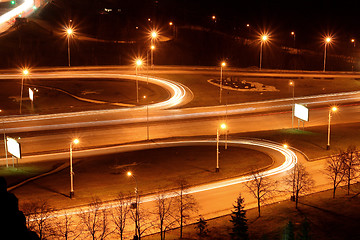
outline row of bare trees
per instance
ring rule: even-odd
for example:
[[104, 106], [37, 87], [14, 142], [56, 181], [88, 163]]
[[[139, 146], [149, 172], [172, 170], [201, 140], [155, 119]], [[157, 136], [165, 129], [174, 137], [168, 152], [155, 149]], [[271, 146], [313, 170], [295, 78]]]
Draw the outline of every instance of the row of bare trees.
[[333, 185], [333, 198], [335, 198], [336, 191], [339, 186], [345, 185], [347, 189], [347, 194], [351, 194], [350, 193], [351, 184], [360, 177], [360, 154], [357, 150], [355, 146], [350, 146], [345, 150], [339, 150], [338, 154], [332, 156], [327, 160], [326, 167], [326, 173], [332, 181]]
[[160, 232], [160, 239], [164, 240], [168, 230], [175, 228], [179, 228], [180, 232], [179, 237], [183, 238], [183, 227], [188, 221], [193, 213], [195, 214], [198, 209], [198, 204], [191, 194], [188, 194], [189, 185], [186, 180], [182, 179], [176, 181], [178, 187], [174, 193], [170, 195], [164, 191], [158, 191], [155, 196], [154, 206], [146, 209], [142, 207], [141, 197], [137, 197], [132, 194], [119, 194], [115, 201], [110, 204], [105, 204], [99, 198], [94, 198], [89, 205], [78, 212], [64, 212], [59, 216], [53, 208], [43, 201], [35, 202], [29, 202], [22, 205], [22, 209], [26, 217], [27, 227], [38, 234], [41, 239], [86, 239], [101, 240], [106, 239], [111, 235], [116, 235], [118, 239], [123, 239], [129, 235], [129, 229], [132, 229], [131, 223], [135, 225], [134, 230], [134, 235], [136, 239], [140, 239], [143, 235], [151, 230], [156, 232]]
[[291, 198], [296, 204], [296, 209], [298, 206], [298, 201], [300, 196], [310, 191], [314, 184], [314, 182], [312, 178], [306, 169], [305, 166], [298, 162], [290, 172], [285, 176], [281, 182], [275, 181], [265, 177], [263, 173], [258, 171], [254, 171], [252, 172], [250, 181], [246, 182], [245, 184], [249, 191], [257, 201], [258, 217], [262, 216], [261, 215], [261, 205], [270, 199], [272, 199], [277, 193], [285, 191], [283, 190], [278, 190], [279, 184], [283, 184], [286, 188], [286, 192], [291, 192], [292, 196]]

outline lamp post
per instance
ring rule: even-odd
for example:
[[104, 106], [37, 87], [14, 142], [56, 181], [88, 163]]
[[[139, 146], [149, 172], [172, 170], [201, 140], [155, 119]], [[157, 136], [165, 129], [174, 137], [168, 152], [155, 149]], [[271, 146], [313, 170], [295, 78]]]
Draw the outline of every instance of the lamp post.
[[73, 33], [73, 29], [72, 28], [68, 28], [66, 29], [67, 39], [68, 55], [68, 64], [69, 68], [71, 66], [70, 59], [70, 37], [71, 37]]
[[139, 204], [139, 198], [138, 189], [138, 185], [137, 181], [135, 177], [130, 170], [129, 172], [128, 170], [127, 175], [128, 177], [132, 177], [135, 181], [136, 186], [135, 189], [135, 195], [136, 199], [135, 206], [135, 232], [134, 239], [138, 239], [138, 228], [139, 214], [138, 210]]
[[324, 62], [323, 66], [324, 64], [323, 68], [323, 72], [325, 72], [326, 68], [326, 57], [327, 45], [331, 42], [331, 38], [329, 37], [328, 36], [325, 40], [324, 55]]
[[143, 63], [141, 59], [137, 59], [135, 63], [136, 77], [136, 95], [137, 103], [139, 103], [139, 99], [138, 86], [138, 67], [140, 67]]
[[[356, 42], [354, 38], [352, 39], [351, 40], [352, 45], [353, 43], [353, 48], [355, 48], [356, 44]], [[352, 58], [352, 71], [354, 71], [354, 63], [353, 65], [354, 61], [354, 58]]]
[[152, 44], [150, 47], [151, 53], [151, 65], [152, 69], [154, 65], [153, 60], [154, 62], [154, 56], [153, 58], [154, 53], [153, 53], [155, 49], [155, 45]]
[[[215, 172], [219, 172], [219, 139], [220, 135], [219, 128], [217, 128], [217, 159]], [[224, 123], [220, 125], [220, 128], [223, 129], [223, 130], [227, 128], [226, 123], [225, 125]]]
[[151, 65], [152, 69], [154, 65], [153, 58], [153, 51], [155, 48], [154, 43], [157, 37], [158, 37], [158, 33], [157, 32], [153, 30], [151, 33]]
[[292, 96], [293, 100], [292, 109], [292, 128], [294, 128], [294, 110], [295, 106], [294, 93], [295, 84], [294, 81], [291, 81], [290, 80], [289, 85], [292, 86]]
[[[149, 140], [149, 111], [148, 107], [149, 103], [147, 100], [146, 107], [146, 112], [147, 126], [147, 140]], [[143, 96], [144, 99], [146, 99], [146, 96]]]
[[329, 110], [328, 125], [328, 134], [327, 145], [326, 149], [329, 150], [330, 150], [330, 133], [331, 117], [331, 112], [335, 112], [339, 109], [338, 108], [334, 106], [335, 107], [333, 107]]
[[79, 143], [79, 139], [74, 139], [74, 140], [70, 142], [70, 198], [73, 198], [74, 197], [74, 193], [73, 178], [74, 173], [73, 170], [73, 163], [72, 152], [73, 144], [75, 144], [75, 145]]
[[259, 68], [261, 71], [262, 67], [262, 54], [263, 44], [268, 40], [268, 36], [266, 35], [262, 35], [260, 41], [261, 41], [260, 48], [260, 61]]
[[219, 102], [221, 105], [222, 95], [222, 85], [224, 84], [222, 84], [223, 68], [224, 67], [226, 66], [226, 62], [223, 61], [221, 64], [220, 79], [220, 87], [219, 98]]
[[23, 89], [23, 85], [24, 79], [29, 73], [30, 72], [26, 69], [25, 69], [22, 71], [22, 75], [21, 88], [20, 104], [20, 115], [22, 112], [22, 103]]
[[295, 33], [296, 32], [292, 31], [291, 34], [293, 37], [293, 46], [295, 49], [296, 44], [295, 43]]

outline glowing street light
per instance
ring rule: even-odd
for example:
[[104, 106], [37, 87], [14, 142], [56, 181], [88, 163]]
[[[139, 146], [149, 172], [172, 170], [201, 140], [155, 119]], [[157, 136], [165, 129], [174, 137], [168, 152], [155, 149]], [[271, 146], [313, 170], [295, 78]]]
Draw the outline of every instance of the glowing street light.
[[22, 112], [22, 103], [23, 89], [23, 85], [24, 79], [27, 75], [28, 77], [29, 71], [28, 69], [23, 69], [22, 74], [21, 89], [20, 104], [20, 115]]
[[294, 41], [293, 46], [295, 49], [295, 33], [296, 32], [292, 31], [291, 34], [293, 37], [293, 43]]
[[70, 59], [70, 36], [71, 38], [74, 32], [73, 29], [69, 27], [69, 28], [66, 29], [67, 38], [68, 52], [68, 64], [69, 68], [71, 66]]
[[[220, 135], [219, 128], [217, 128], [217, 158], [216, 167], [215, 171], [218, 172], [219, 172], [219, 139]], [[225, 123], [222, 123], [220, 126], [220, 130], [225, 130], [227, 127]]]
[[293, 100], [292, 109], [292, 128], [294, 128], [294, 115], [295, 103], [294, 94], [295, 82], [293, 81], [289, 81], [289, 84], [292, 88], [292, 96]]
[[222, 85], [223, 80], [222, 82], [223, 71], [223, 67], [227, 66], [226, 65], [226, 63], [224, 60], [222, 63], [221, 61], [221, 65], [220, 78], [220, 87], [219, 98], [219, 102], [221, 105], [222, 95], [222, 86], [223, 84]]
[[154, 43], [158, 36], [158, 33], [154, 30], [152, 30], [150, 35], [151, 37], [151, 48], [150, 46], [151, 52], [151, 66], [152, 68], [154, 64], [153, 61], [153, 51], [155, 48], [155, 47]]
[[331, 37], [326, 37], [325, 40], [324, 56], [324, 65], [323, 70], [325, 73], [326, 67], [326, 55], [327, 45], [332, 41]]
[[128, 177], [132, 177], [134, 180], [136, 185], [135, 190], [136, 199], [135, 203], [135, 207], [134, 207], [136, 212], [135, 213], [135, 232], [134, 239], [138, 239], [138, 228], [139, 214], [138, 210], [139, 204], [139, 199], [138, 188], [138, 184], [136, 179], [134, 175], [133, 175], [131, 171], [128, 171], [127, 174]]
[[70, 142], [70, 198], [73, 198], [74, 197], [74, 193], [73, 178], [74, 173], [73, 170], [73, 162], [72, 151], [74, 143], [75, 145], [79, 143], [79, 139], [74, 139], [74, 140]]
[[136, 59], [135, 63], [136, 77], [136, 91], [137, 103], [139, 103], [139, 99], [138, 86], [138, 67], [141, 67], [143, 63], [144, 62], [140, 59]]
[[260, 47], [260, 61], [259, 68], [261, 71], [262, 67], [262, 54], [263, 44], [267, 42], [268, 40], [268, 35], [265, 34], [261, 36], [260, 41], [261, 42]]
[[331, 117], [331, 113], [334, 112], [335, 112], [339, 109], [335, 106], [331, 107], [329, 111], [328, 124], [328, 138], [327, 145], [326, 149], [329, 150], [330, 148], [330, 131]]

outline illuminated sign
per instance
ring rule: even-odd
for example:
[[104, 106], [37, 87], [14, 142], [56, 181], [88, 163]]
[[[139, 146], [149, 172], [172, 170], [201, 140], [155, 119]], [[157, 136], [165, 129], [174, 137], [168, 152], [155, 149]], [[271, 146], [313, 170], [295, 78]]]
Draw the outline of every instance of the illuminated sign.
[[21, 159], [21, 148], [20, 143], [18, 143], [15, 139], [8, 137], [6, 139], [7, 144], [7, 148], [8, 152], [17, 158]]
[[33, 90], [32, 91], [29, 87], [29, 97], [32, 102], [34, 98], [33, 99], [34, 95]]
[[296, 117], [304, 121], [308, 121], [309, 119], [309, 112], [308, 108], [307, 108], [304, 106], [299, 104], [295, 104], [294, 115]]

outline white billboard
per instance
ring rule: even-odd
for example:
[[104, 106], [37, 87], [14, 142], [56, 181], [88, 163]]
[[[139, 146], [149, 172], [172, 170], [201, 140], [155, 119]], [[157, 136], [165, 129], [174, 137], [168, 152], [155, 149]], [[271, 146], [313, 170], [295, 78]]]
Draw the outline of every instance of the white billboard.
[[32, 89], [30, 87], [29, 89], [29, 97], [32, 102], [34, 98], [34, 94]]
[[15, 139], [8, 137], [6, 137], [7, 147], [7, 151], [11, 154], [17, 158], [21, 159], [21, 148], [20, 143], [18, 143]]
[[307, 108], [304, 106], [299, 104], [295, 104], [294, 115], [296, 117], [304, 121], [308, 121], [309, 119], [309, 112], [308, 108]]

